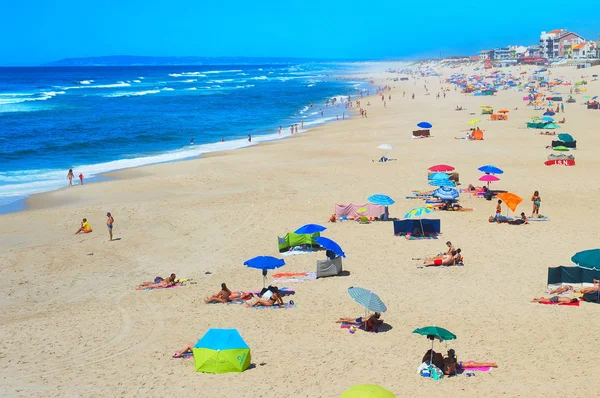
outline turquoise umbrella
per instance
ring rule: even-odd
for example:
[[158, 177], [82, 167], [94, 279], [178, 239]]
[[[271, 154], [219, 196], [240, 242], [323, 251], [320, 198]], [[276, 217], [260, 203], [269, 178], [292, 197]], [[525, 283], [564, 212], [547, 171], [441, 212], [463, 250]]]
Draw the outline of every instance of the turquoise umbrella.
[[445, 179], [449, 179], [450, 177], [447, 173], [437, 172], [430, 174], [428, 177], [429, 180]]
[[454, 182], [448, 179], [443, 179], [437, 178], [439, 179], [435, 179], [429, 180], [429, 185], [433, 186], [444, 187], [455, 187], [456, 185]]
[[387, 308], [378, 295], [369, 290], [363, 288], [357, 287], [349, 287], [348, 290], [349, 295], [358, 303], [365, 307], [367, 310], [380, 313], [385, 312]]
[[452, 340], [456, 339], [456, 335], [455, 335], [446, 329], [440, 327], [434, 326], [426, 326], [426, 327], [415, 329], [413, 333], [427, 336], [428, 339], [432, 340], [431, 355], [430, 360], [430, 364], [432, 363], [434, 339], [439, 339], [440, 341], [445, 340]]
[[574, 142], [574, 139], [570, 134], [564, 133], [560, 134], [558, 134], [559, 141], [560, 140], [564, 142]]
[[591, 269], [600, 270], [600, 249], [592, 249], [576, 253], [571, 259], [571, 261], [579, 266], [578, 267]]

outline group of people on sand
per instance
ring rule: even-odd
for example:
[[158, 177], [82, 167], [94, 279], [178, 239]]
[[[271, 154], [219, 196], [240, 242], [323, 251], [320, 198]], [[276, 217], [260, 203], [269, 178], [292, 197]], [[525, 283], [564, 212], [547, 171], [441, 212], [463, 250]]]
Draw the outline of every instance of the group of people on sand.
[[[502, 205], [503, 201], [499, 199], [496, 206], [495, 216], [490, 218], [490, 222], [505, 223], [515, 225], [528, 224], [528, 218], [523, 211], [522, 213], [521, 211], [520, 218], [515, 220], [511, 220], [501, 214], [502, 212]], [[541, 217], [539, 211], [541, 204], [541, 197], [539, 191], [535, 190], [531, 198], [532, 206], [532, 213], [531, 217]]]
[[554, 296], [547, 298], [546, 297], [534, 298], [531, 302], [546, 304], [569, 304], [578, 302], [580, 298], [563, 297], [557, 296], [562, 294], [575, 293], [577, 292], [583, 295], [593, 293], [598, 293], [600, 290], [600, 280], [594, 279], [593, 282], [593, 286], [586, 287], [576, 290], [573, 285], [562, 285], [558, 287], [547, 292], [549, 294]]
[[172, 273], [169, 277], [165, 278], [160, 277], [156, 277], [153, 282], [145, 282], [139, 285], [137, 289], [153, 289], [166, 288], [171, 287], [177, 284], [177, 279], [176, 274]]
[[[107, 219], [106, 223], [109, 234], [109, 241], [113, 241], [113, 230], [114, 218], [110, 212], [106, 212]], [[92, 228], [90, 224], [87, 220], [87, 218], [83, 218], [80, 227], [75, 233], [75, 235], [82, 233], [88, 233], [92, 232]]]
[[[71, 186], [73, 185], [74, 173], [72, 169], [69, 169], [68, 173], [67, 178], [69, 181], [69, 186]], [[79, 174], [80, 185], [83, 185], [83, 181], [84, 177], [82, 173]]]
[[245, 306], [249, 307], [264, 306], [268, 307], [276, 305], [280, 306], [284, 305], [284, 303], [279, 290], [277, 286], [269, 286], [268, 288], [264, 288], [257, 297], [252, 292], [232, 291], [227, 287], [226, 283], [222, 283], [220, 291], [206, 298], [204, 302], [208, 304], [213, 303], [227, 303], [232, 301], [241, 300], [247, 301], [255, 298], [254, 302], [247, 302]]
[[453, 376], [463, 371], [467, 371], [471, 368], [498, 368], [497, 364], [493, 362], [458, 361], [455, 350], [453, 349], [448, 350], [445, 358], [442, 353], [438, 353], [430, 349], [424, 355], [421, 362], [428, 365], [432, 365], [443, 371], [443, 374], [447, 376]]
[[343, 317], [338, 319], [335, 323], [343, 323], [352, 325], [365, 330], [369, 332], [377, 332], [379, 326], [381, 326], [384, 322], [379, 312], [375, 312], [367, 317], [356, 317], [358, 318], [351, 317]]
[[448, 249], [444, 252], [439, 253], [439, 254], [432, 257], [428, 257], [424, 259], [422, 266], [426, 267], [433, 266], [445, 266], [462, 265], [462, 252], [460, 248], [456, 249], [449, 240], [446, 244]]

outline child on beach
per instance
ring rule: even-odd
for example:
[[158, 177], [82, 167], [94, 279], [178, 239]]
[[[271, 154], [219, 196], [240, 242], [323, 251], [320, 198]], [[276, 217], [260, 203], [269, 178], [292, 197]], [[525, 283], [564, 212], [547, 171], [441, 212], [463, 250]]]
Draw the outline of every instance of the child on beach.
[[79, 176], [80, 181], [80, 185], [83, 185], [83, 179], [84, 177], [82, 173], [80, 173]]
[[109, 234], [109, 241], [113, 241], [113, 227], [114, 219], [110, 212], [109, 212], [106, 214], [107, 218], [107, 226]]
[[88, 233], [92, 232], [92, 229], [86, 218], [83, 218], [81, 225], [77, 232], [74, 234], [84, 233]]
[[495, 219], [498, 223], [499, 222], [502, 210], [501, 208], [502, 200], [498, 200], [496, 208], [496, 212]]
[[533, 203], [532, 218], [534, 214], [540, 215], [539, 214], [539, 208], [541, 204], [541, 196], [540, 198], [539, 193], [536, 189], [534, 192], [532, 197], [531, 200]]

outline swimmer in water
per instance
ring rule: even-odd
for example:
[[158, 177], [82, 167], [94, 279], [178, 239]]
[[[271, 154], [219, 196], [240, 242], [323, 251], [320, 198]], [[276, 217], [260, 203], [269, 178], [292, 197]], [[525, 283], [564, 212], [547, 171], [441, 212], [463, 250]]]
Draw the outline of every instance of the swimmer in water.
[[194, 138], [191, 138], [190, 141], [189, 145], [194, 145]]

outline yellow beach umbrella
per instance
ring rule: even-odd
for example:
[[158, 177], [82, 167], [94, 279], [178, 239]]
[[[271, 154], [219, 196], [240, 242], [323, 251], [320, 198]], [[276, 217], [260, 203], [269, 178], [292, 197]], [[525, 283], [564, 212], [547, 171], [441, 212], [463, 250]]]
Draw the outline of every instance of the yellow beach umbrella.
[[390, 391], [380, 386], [373, 384], [360, 384], [352, 387], [341, 395], [341, 398], [394, 398], [397, 396]]
[[469, 125], [473, 125], [482, 122], [478, 119], [474, 119], [470, 120], [467, 124]]

